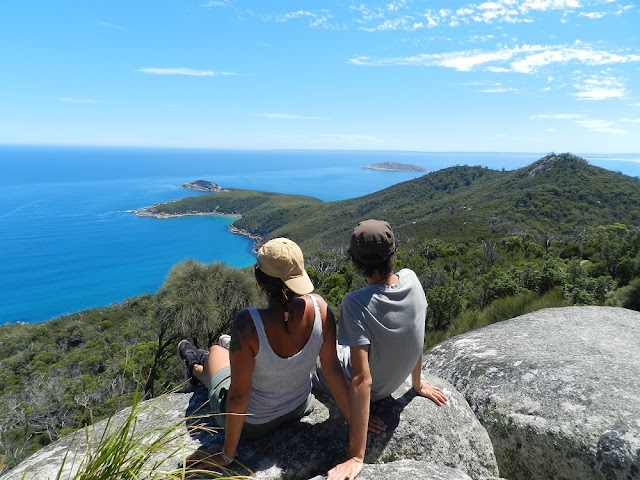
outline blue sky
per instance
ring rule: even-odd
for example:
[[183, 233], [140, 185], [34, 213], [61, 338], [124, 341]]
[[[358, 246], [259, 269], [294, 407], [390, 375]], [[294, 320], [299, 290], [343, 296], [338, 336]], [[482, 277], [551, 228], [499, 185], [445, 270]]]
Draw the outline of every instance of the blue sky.
[[640, 7], [636, 0], [499, 0], [483, 2], [449, 0], [321, 1], [166, 0], [37, 1], [3, 1], [0, 7], [0, 144], [164, 146], [260, 149], [282, 148], [450, 151], [593, 152], [640, 153]]

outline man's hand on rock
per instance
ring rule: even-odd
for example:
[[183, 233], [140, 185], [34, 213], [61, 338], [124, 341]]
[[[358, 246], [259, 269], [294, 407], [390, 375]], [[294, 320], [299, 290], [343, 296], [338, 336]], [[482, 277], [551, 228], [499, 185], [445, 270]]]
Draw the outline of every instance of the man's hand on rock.
[[368, 431], [375, 434], [379, 434], [386, 431], [387, 426], [380, 417], [374, 415], [370, 415], [368, 423]]
[[345, 462], [338, 465], [329, 471], [327, 476], [327, 480], [351, 480], [356, 478], [360, 474], [363, 469], [363, 460], [357, 457], [352, 457]]
[[420, 387], [419, 389], [414, 389], [418, 395], [428, 398], [439, 406], [446, 405], [447, 399], [443, 391], [439, 388], [434, 386], [425, 380], [421, 380]]

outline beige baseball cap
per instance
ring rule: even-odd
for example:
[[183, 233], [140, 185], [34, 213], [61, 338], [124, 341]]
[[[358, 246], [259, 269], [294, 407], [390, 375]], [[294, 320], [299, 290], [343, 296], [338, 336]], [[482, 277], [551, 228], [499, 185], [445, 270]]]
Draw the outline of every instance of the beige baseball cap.
[[310, 293], [315, 289], [304, 267], [304, 261], [302, 252], [298, 245], [290, 239], [284, 238], [277, 238], [271, 240], [266, 243], [258, 250], [257, 263], [258, 268], [267, 275], [281, 279], [287, 287], [295, 293], [300, 295]]

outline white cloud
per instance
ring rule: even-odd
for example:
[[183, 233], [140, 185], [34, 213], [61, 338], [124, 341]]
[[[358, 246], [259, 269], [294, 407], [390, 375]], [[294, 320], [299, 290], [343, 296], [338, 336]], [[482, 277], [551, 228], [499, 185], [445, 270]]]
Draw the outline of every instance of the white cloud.
[[[517, 8], [521, 11], [525, 12], [533, 10], [537, 11], [558, 10], [572, 9], [579, 8], [580, 4], [578, 0], [526, 0]], [[506, 1], [513, 4], [508, 0]]]
[[262, 113], [264, 114], [259, 114], [259, 116], [271, 119], [284, 120], [329, 120], [329, 118], [323, 117], [319, 117], [305, 116], [294, 114], [272, 113]]
[[491, 89], [479, 90], [480, 93], [498, 93], [515, 92], [519, 92], [519, 90], [514, 88], [495, 88]]
[[[560, 11], [565, 14], [581, 7], [579, 0], [526, 0], [522, 1], [512, 0], [495, 0], [465, 6], [454, 11], [447, 11], [449, 18], [448, 26], [455, 27], [461, 24], [478, 23], [484, 23], [488, 24], [500, 22], [511, 23], [532, 23], [533, 19], [529, 16], [534, 12]], [[439, 24], [447, 15], [442, 14], [442, 10], [437, 12], [430, 9], [426, 15], [433, 19], [434, 24]]]
[[317, 16], [314, 13], [307, 11], [298, 10], [298, 11], [286, 13], [277, 20], [283, 22], [294, 19], [302, 17], [313, 17]]
[[615, 98], [620, 98], [624, 97], [625, 91], [623, 88], [607, 88], [597, 87], [574, 94], [574, 96], [579, 98], [591, 100], [601, 100]]
[[198, 5], [203, 8], [222, 7], [227, 6], [230, 4], [229, 0], [214, 0]]
[[570, 120], [574, 119], [578, 119], [584, 116], [580, 114], [539, 114], [537, 115], [533, 115], [528, 118], [533, 119], [550, 119], [561, 120], [570, 119]]
[[579, 92], [572, 95], [578, 98], [590, 100], [601, 100], [615, 98], [621, 98], [625, 96], [626, 92], [625, 87], [622, 81], [614, 77], [606, 75], [588, 75], [579, 78], [574, 86]]
[[510, 59], [514, 54], [506, 50], [494, 52], [481, 52], [477, 51], [461, 52], [454, 52], [435, 54], [423, 54], [407, 57], [383, 58], [359, 57], [348, 60], [353, 64], [360, 65], [389, 66], [394, 65], [435, 66], [441, 66], [455, 69], [461, 71], [470, 71], [481, 65], [488, 63], [503, 62]]
[[586, 13], [582, 12], [581, 11], [580, 16], [585, 17], [592, 19], [598, 19], [602, 18], [607, 14], [604, 12], [592, 12]]
[[620, 120], [621, 122], [630, 123], [636, 123], [640, 124], [640, 118], [631, 119], [629, 118], [624, 118]]
[[333, 16], [329, 10], [323, 9], [317, 12], [313, 12], [304, 10], [299, 10], [286, 13], [275, 18], [275, 21], [283, 23], [286, 22], [301, 18], [306, 18], [311, 20], [310, 26], [314, 28], [338, 28], [338, 27], [329, 23]]
[[382, 66], [401, 65], [426, 66], [441, 66], [465, 72], [480, 69], [492, 72], [515, 72], [529, 74], [535, 73], [541, 68], [547, 65], [554, 64], [580, 63], [586, 65], [601, 65], [632, 62], [640, 62], [640, 55], [634, 54], [618, 54], [595, 49], [587, 45], [578, 44], [571, 46], [552, 46], [528, 45], [491, 51], [484, 51], [476, 50], [440, 53], [422, 54], [406, 57], [375, 58], [369, 57], [357, 57], [348, 60], [353, 64], [360, 65]]
[[153, 75], [173, 75], [192, 76], [201, 77], [224, 76], [235, 75], [235, 73], [227, 72], [218, 72], [203, 70], [199, 70], [184, 68], [176, 67], [178, 68], [141, 68], [137, 70], [140, 72]]
[[574, 61], [580, 63], [587, 65], [600, 65], [620, 63], [635, 62], [640, 61], [640, 55], [631, 54], [627, 55], [621, 55], [600, 50], [596, 50], [589, 46], [576, 45], [576, 46], [544, 47], [532, 47], [543, 51], [524, 55], [523, 59], [515, 61], [511, 65], [513, 70], [522, 73], [532, 73], [544, 66], [555, 63], [566, 64]]
[[400, 10], [404, 8], [406, 8], [406, 0], [395, 0], [397, 1], [390, 2], [386, 7], [387, 11], [391, 12], [395, 12]]
[[614, 128], [614, 123], [609, 121], [599, 120], [594, 119], [592, 120], [579, 120], [575, 121], [576, 124], [591, 131], [596, 132], [602, 133], [623, 134], [628, 133], [627, 131], [619, 128]]
[[93, 99], [81, 98], [63, 97], [58, 98], [58, 100], [62, 102], [75, 103], [83, 103], [88, 104], [99, 103], [99, 101]]
[[409, 16], [405, 16], [390, 20], [386, 20], [382, 23], [374, 27], [363, 27], [362, 30], [369, 32], [378, 31], [393, 30], [391, 31], [400, 30], [415, 30], [421, 27], [422, 24], [414, 21], [414, 17]]

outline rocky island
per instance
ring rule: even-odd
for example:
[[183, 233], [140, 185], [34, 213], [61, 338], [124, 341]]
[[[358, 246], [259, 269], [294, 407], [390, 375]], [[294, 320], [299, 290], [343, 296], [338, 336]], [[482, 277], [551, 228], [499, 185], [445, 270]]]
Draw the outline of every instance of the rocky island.
[[207, 192], [218, 192], [229, 191], [223, 188], [218, 184], [209, 181], [203, 180], [198, 180], [193, 182], [180, 185], [181, 188], [198, 191]]
[[377, 163], [368, 165], [362, 168], [367, 169], [386, 171], [392, 171], [415, 172], [426, 172], [430, 171], [422, 167], [410, 164], [406, 164], [397, 162], [387, 161], [388, 162]]

